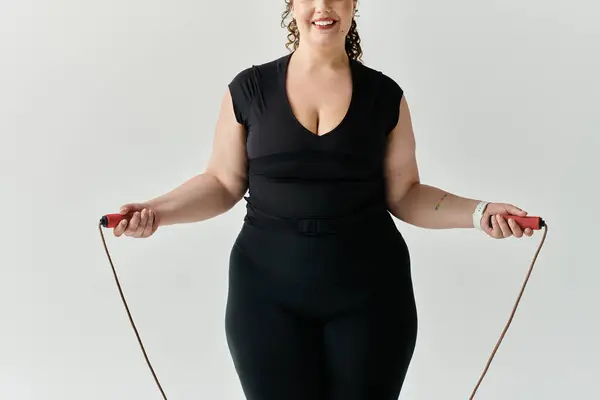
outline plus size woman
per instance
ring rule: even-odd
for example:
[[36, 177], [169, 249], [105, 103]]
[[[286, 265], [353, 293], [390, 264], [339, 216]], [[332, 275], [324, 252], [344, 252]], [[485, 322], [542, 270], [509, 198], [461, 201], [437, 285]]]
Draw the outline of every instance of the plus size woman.
[[142, 203], [132, 203], [122, 206], [121, 213], [137, 212], [114, 229], [115, 236], [147, 237], [163, 226], [202, 221], [223, 214], [243, 199], [248, 210], [230, 254], [229, 287], [225, 324], [228, 345], [247, 400], [390, 400], [398, 398], [416, 345], [417, 319], [408, 246], [393, 219], [427, 229], [475, 228], [494, 238], [532, 236], [532, 230], [522, 231], [514, 221], [496, 217], [500, 214], [527, 215], [514, 205], [465, 198], [421, 183], [415, 155], [415, 142], [407, 99], [400, 85], [384, 73], [364, 65], [355, 17], [357, 2], [352, 0], [286, 0], [284, 18], [292, 17], [287, 27], [290, 53], [241, 70], [232, 78], [223, 97], [214, 137], [213, 152], [207, 169], [169, 192]]

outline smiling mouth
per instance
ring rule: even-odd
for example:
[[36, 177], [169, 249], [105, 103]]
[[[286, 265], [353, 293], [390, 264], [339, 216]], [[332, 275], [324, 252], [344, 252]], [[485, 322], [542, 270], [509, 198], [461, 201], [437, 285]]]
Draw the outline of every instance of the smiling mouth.
[[329, 20], [322, 20], [314, 21], [313, 20], [312, 25], [320, 29], [327, 29], [333, 27], [337, 22], [338, 21], [327, 19]]

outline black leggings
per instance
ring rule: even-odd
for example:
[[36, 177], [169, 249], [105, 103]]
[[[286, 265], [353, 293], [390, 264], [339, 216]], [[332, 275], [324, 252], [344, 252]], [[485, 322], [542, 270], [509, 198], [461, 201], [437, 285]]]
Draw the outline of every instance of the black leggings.
[[411, 279], [409, 251], [402, 237], [387, 214], [380, 222], [372, 222], [351, 232], [320, 236], [303, 236], [296, 233], [264, 229], [245, 223], [232, 249], [230, 261], [229, 293], [226, 314], [226, 331], [229, 348], [247, 400], [397, 400], [415, 347], [417, 331], [417, 316]]

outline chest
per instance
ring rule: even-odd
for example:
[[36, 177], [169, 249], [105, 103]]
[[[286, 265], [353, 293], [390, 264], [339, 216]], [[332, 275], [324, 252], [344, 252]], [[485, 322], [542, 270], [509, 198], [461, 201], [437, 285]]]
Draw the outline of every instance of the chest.
[[250, 161], [265, 157], [269, 160], [275, 158], [311, 159], [314, 154], [328, 158], [339, 155], [376, 164], [381, 161], [387, 145], [387, 136], [383, 127], [386, 117], [381, 106], [385, 99], [378, 94], [376, 80], [368, 76], [355, 64], [349, 73], [322, 79], [316, 77], [286, 76], [284, 66], [271, 70], [262, 72], [249, 113], [246, 145], [247, 155]]
[[316, 76], [310, 77], [290, 74], [285, 83], [285, 100], [289, 106], [293, 118], [310, 133], [317, 136], [323, 136], [332, 132], [343, 122], [349, 111], [353, 97], [353, 86], [352, 77], [349, 73], [335, 76]]

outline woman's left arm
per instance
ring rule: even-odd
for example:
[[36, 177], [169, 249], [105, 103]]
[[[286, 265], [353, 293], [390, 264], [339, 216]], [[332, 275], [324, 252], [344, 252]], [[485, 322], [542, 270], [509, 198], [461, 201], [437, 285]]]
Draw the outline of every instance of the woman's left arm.
[[[387, 152], [385, 162], [386, 192], [388, 208], [395, 217], [409, 224], [423, 228], [436, 229], [473, 228], [473, 213], [481, 200], [477, 199], [462, 197], [433, 186], [426, 185], [421, 183], [416, 158], [416, 144], [410, 112], [405, 96], [400, 101], [400, 111], [398, 123], [389, 136]], [[529, 229], [523, 230], [510, 219], [498, 218], [498, 214], [508, 214], [524, 216], [528, 213], [513, 205], [502, 203], [488, 203], [480, 222], [482, 230], [491, 236], [497, 238], [512, 236], [520, 237], [524, 235], [531, 236], [533, 232]], [[490, 227], [489, 222], [491, 215], [495, 216]]]

